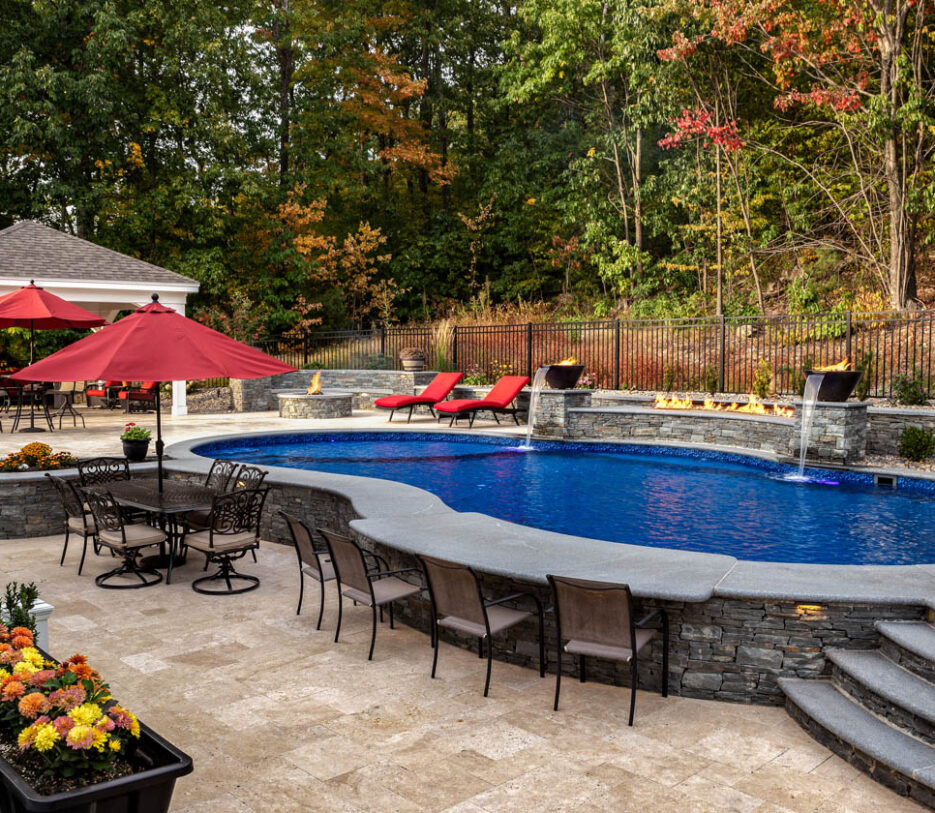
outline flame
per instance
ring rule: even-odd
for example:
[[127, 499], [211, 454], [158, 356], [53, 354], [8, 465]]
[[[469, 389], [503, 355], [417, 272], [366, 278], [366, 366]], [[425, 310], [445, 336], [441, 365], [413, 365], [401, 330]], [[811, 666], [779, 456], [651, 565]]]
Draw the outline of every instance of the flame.
[[564, 359], [557, 363], [558, 367], [559, 366], [579, 365], [579, 361], [574, 357], [569, 357]]
[[772, 415], [780, 417], [794, 417], [794, 409], [775, 405], [767, 405], [760, 401], [755, 394], [750, 393], [746, 403], [738, 403], [724, 404], [716, 402], [711, 398], [705, 398], [703, 404], [699, 406], [694, 403], [691, 398], [669, 398], [660, 395], [655, 398], [654, 407], [658, 409], [679, 409], [683, 410], [696, 409], [763, 415]]
[[313, 376], [307, 389], [307, 394], [312, 395], [321, 393], [321, 371], [317, 371]]
[[852, 365], [849, 359], [846, 357], [838, 363], [814, 368], [814, 372], [822, 372], [845, 371], [852, 369]]

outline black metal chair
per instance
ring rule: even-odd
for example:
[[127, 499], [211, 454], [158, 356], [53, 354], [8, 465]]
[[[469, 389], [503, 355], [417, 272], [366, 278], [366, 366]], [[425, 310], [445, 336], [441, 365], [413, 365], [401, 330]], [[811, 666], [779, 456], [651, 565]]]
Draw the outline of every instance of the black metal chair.
[[261, 487], [268, 472], [257, 467], [243, 464], [240, 468], [236, 475], [232, 476], [227, 486], [227, 490], [250, 489], [257, 489]]
[[[415, 585], [397, 577], [401, 573], [419, 572], [419, 568], [405, 568], [389, 571], [386, 561], [375, 554], [365, 551], [352, 539], [328, 529], [318, 528], [326, 540], [338, 583], [339, 613], [334, 641], [338, 643], [343, 613], [343, 595], [372, 609], [372, 632], [368, 660], [372, 660], [376, 637], [378, 608], [382, 619], [382, 607], [388, 605], [390, 628], [395, 628], [392, 602], [406, 598], [424, 590], [424, 585]], [[367, 563], [367, 557], [371, 558], [371, 564]]]
[[323, 615], [325, 598], [325, 583], [336, 579], [334, 568], [326, 546], [322, 548], [316, 547], [311, 530], [302, 520], [284, 511], [278, 512], [286, 521], [295, 544], [299, 567], [300, 583], [300, 593], [296, 615], [300, 614], [304, 593], [305, 576], [309, 576], [318, 581], [320, 588], [320, 606], [316, 629], [320, 630]]
[[[119, 507], [110, 492], [103, 488], [90, 487], [84, 492], [95, 523], [95, 538], [98, 543], [121, 555], [123, 560], [120, 566], [95, 578], [95, 583], [101, 587], [111, 589], [130, 589], [151, 586], [162, 581], [163, 575], [154, 569], [142, 566], [139, 559], [141, 549], [152, 546], [163, 546], [168, 538], [161, 529], [145, 523], [127, 523]], [[118, 584], [108, 583], [116, 577], [134, 575], [140, 583]]]
[[528, 598], [534, 603], [538, 620], [539, 662], [540, 677], [545, 677], [545, 660], [543, 626], [543, 609], [540, 600], [533, 593], [517, 592], [495, 600], [485, 598], [480, 580], [473, 569], [465, 565], [425, 556], [418, 556], [425, 574], [432, 605], [432, 639], [434, 650], [431, 677], [435, 678], [439, 647], [438, 626], [473, 636], [478, 638], [478, 656], [483, 657], [483, 643], [487, 640], [487, 664], [484, 697], [488, 696], [491, 677], [493, 646], [491, 636], [535, 616], [532, 612], [502, 606], [506, 603]]
[[628, 585], [594, 581], [547, 575], [553, 593], [557, 632], [558, 656], [554, 710], [558, 710], [562, 668], [562, 653], [566, 652], [579, 657], [579, 676], [582, 683], [586, 681], [586, 657], [590, 656], [629, 663], [631, 691], [629, 717], [629, 726], [633, 725], [638, 677], [637, 662], [639, 653], [655, 636], [659, 630], [645, 626], [656, 619], [660, 620], [663, 637], [662, 696], [668, 696], [668, 669], [669, 629], [668, 616], [664, 610], [655, 610], [639, 621], [635, 620], [632, 596]]
[[237, 464], [231, 460], [213, 460], [211, 468], [204, 481], [204, 485], [218, 493], [223, 493], [228, 490], [228, 486], [237, 469]]
[[93, 545], [96, 554], [99, 550], [99, 546], [95, 539], [96, 527], [94, 519], [75, 488], [72, 482], [46, 473], [47, 477], [59, 493], [66, 516], [64, 525], [65, 529], [65, 537], [60, 562], [61, 567], [64, 563], [71, 533], [81, 534], [83, 541], [83, 548], [77, 574], [81, 575], [86, 555], [88, 538], [94, 540]]
[[[234, 562], [259, 546], [260, 520], [269, 488], [259, 489], [242, 489], [215, 496], [207, 529], [184, 535], [183, 544], [201, 552], [206, 556], [206, 564], [215, 563], [219, 566], [215, 573], [195, 580], [191, 587], [197, 592], [212, 595], [238, 594], [256, 589], [260, 582], [258, 577], [240, 573], [234, 567]], [[208, 589], [206, 585], [223, 580], [227, 589]], [[234, 581], [246, 582], [245, 586], [237, 588], [233, 586]]]
[[117, 481], [130, 480], [129, 462], [123, 457], [98, 457], [80, 461], [77, 465], [81, 487], [98, 486]]

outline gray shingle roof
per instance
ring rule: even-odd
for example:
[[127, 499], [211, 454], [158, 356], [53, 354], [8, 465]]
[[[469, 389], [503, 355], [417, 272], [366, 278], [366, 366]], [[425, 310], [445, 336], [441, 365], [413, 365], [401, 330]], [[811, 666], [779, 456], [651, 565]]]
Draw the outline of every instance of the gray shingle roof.
[[161, 284], [198, 283], [194, 280], [138, 259], [114, 251], [30, 220], [24, 220], [0, 231], [0, 277], [17, 277], [27, 280], [71, 280], [85, 282], [107, 282]]

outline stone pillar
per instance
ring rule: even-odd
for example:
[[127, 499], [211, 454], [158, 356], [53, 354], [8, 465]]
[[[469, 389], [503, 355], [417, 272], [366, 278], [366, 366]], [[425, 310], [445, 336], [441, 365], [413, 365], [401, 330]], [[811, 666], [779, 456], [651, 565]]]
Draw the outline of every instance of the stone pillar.
[[[868, 423], [866, 402], [816, 402], [810, 433], [807, 455], [807, 460], [848, 465], [863, 459], [865, 455]], [[799, 457], [802, 429], [802, 405], [797, 403], [794, 429], [790, 442], [789, 452], [792, 456]]]
[[252, 379], [230, 379], [230, 385], [232, 393], [233, 406], [234, 412], [251, 412], [266, 411], [270, 409], [271, 387], [271, 377]]
[[575, 408], [585, 408], [591, 405], [591, 391], [578, 389], [560, 390], [545, 389], [539, 392], [534, 419], [534, 436], [545, 438], [553, 437], [560, 438], [567, 436], [568, 426], [568, 410]]

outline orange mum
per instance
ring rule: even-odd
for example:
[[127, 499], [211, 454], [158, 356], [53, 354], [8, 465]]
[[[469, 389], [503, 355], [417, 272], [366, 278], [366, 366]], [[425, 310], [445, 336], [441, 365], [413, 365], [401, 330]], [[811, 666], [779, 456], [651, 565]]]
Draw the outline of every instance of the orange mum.
[[20, 650], [33, 646], [33, 639], [31, 635], [27, 636], [23, 635], [14, 636], [11, 641], [13, 648]]
[[19, 702], [18, 708], [21, 715], [29, 719], [32, 719], [45, 712], [50, 708], [49, 700], [42, 694], [38, 692], [33, 692], [22, 697]]
[[25, 692], [25, 687], [21, 681], [14, 680], [7, 683], [0, 692], [0, 697], [6, 700], [11, 700], [22, 696]]

